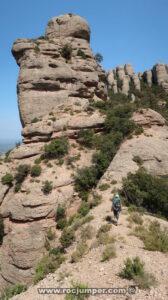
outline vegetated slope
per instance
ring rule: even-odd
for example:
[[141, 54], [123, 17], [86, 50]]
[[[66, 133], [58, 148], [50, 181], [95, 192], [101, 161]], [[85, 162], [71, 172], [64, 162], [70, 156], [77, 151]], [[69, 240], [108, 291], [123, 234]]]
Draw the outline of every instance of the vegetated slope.
[[[120, 140], [121, 146], [117, 146], [111, 157], [111, 147], [107, 148], [106, 137], [109, 144], [115, 141], [115, 136], [120, 133], [106, 130], [112, 120], [113, 126], [117, 124], [119, 130], [125, 130], [123, 123], [127, 121], [125, 118], [128, 114], [129, 100], [121, 95], [116, 95], [106, 104], [107, 108], [102, 104], [96, 104], [106, 116], [104, 131], [97, 136], [96, 141], [90, 131], [80, 133], [80, 140], [86, 152], [91, 147], [94, 160], [96, 147], [101, 158], [103, 152], [99, 145], [99, 139], [103, 141], [101, 145], [106, 145], [105, 149], [109, 149], [108, 155], [113, 159], [109, 167], [107, 162], [98, 172], [94, 172], [95, 160], [92, 161], [92, 165], [89, 169], [88, 177], [82, 177], [79, 173], [76, 182], [78, 192], [83, 199], [83, 204], [80, 209], [67, 225], [70, 231], [74, 231], [74, 237], [63, 255], [65, 260], [54, 274], [41, 273], [37, 275], [46, 278], [38, 283], [35, 287], [31, 287], [22, 295], [13, 299], [27, 299], [31, 297], [40, 298], [37, 292], [37, 287], [71, 287], [73, 282], [80, 282], [91, 287], [128, 287], [135, 282], [125, 279], [119, 276], [124, 267], [124, 261], [128, 258], [134, 258], [138, 255], [145, 264], [146, 276], [138, 280], [136, 294], [130, 299], [166, 299], [167, 295], [166, 285], [167, 275], [166, 261], [168, 248], [167, 235], [168, 226], [167, 221], [150, 216], [149, 212], [158, 213], [163, 216], [166, 211], [163, 206], [163, 194], [161, 194], [158, 176], [164, 179], [161, 193], [165, 193], [165, 205], [167, 205], [167, 180], [165, 176], [167, 172], [167, 127], [163, 118], [157, 113], [150, 109], [141, 109], [132, 115], [134, 122], [129, 124], [134, 124], [132, 133]], [[123, 201], [128, 205], [132, 204], [137, 205], [138, 212], [132, 207], [123, 209], [118, 227], [111, 221], [111, 201], [115, 192], [120, 190]], [[142, 181], [144, 176], [147, 187], [137, 181], [135, 189], [125, 181], [124, 190], [122, 191], [123, 178], [130, 172], [134, 175], [139, 169], [142, 174]], [[150, 201], [152, 190], [152, 181], [153, 179], [155, 197], [158, 208], [152, 210], [154, 203], [146, 205], [141, 202], [143, 198]], [[62, 231], [57, 231], [57, 239], [49, 242], [48, 252], [52, 254], [52, 247], [59, 247], [59, 237], [63, 235]], [[108, 299], [112, 296], [97, 295], [95, 299]], [[115, 114], [116, 110], [119, 114], [124, 113], [124, 121], [120, 115], [119, 120]], [[106, 171], [99, 182], [99, 175], [101, 170]], [[120, 298], [127, 299], [126, 296], [113, 296], [114, 300]], [[158, 226], [154, 221], [158, 221], [161, 226], [161, 232]], [[83, 187], [88, 187], [87, 193], [84, 193]], [[52, 298], [56, 296], [44, 296], [44, 299]], [[131, 105], [131, 112], [130, 117], [135, 108]], [[107, 224], [112, 224], [111, 228], [105, 228]], [[148, 179], [145, 174], [152, 174]], [[93, 220], [86, 216], [93, 215]], [[115, 102], [116, 97], [122, 101]], [[65, 299], [65, 295], [58, 298]], [[143, 209], [147, 209], [144, 215]], [[107, 138], [111, 135], [111, 140]], [[60, 248], [56, 253], [60, 253]], [[53, 272], [50, 268], [49, 272]]]
[[[91, 287], [107, 288], [120, 287], [128, 287], [135, 284], [134, 281], [121, 278], [119, 274], [124, 267], [124, 262], [128, 257], [133, 258], [137, 256], [145, 263], [145, 268], [148, 273], [153, 274], [158, 282], [157, 287], [153, 287], [149, 290], [144, 290], [141, 288], [136, 287], [136, 294], [132, 296], [130, 294], [130, 299], [135, 299], [139, 300], [144, 299], [166, 299], [167, 295], [167, 278], [168, 274], [167, 267], [167, 255], [163, 253], [150, 251], [145, 249], [142, 241], [134, 235], [130, 235], [137, 226], [137, 224], [126, 219], [131, 215], [124, 207], [118, 226], [117, 227], [113, 224], [108, 234], [112, 239], [109, 244], [107, 237], [104, 240], [104, 246], [96, 235], [101, 226], [107, 224], [105, 217], [110, 214], [111, 204], [108, 197], [103, 192], [103, 202], [90, 213], [95, 218], [89, 224], [93, 229], [92, 237], [86, 241], [88, 248], [84, 256], [80, 255], [79, 258], [79, 262], [72, 263], [72, 254], [83, 240], [83, 234], [84, 230], [88, 232], [87, 225], [80, 226], [80, 227], [76, 233], [76, 240], [68, 250], [66, 256], [66, 260], [58, 270], [53, 274], [49, 274], [45, 279], [41, 281], [35, 286], [30, 287], [27, 292], [21, 295], [13, 298], [18, 300], [23, 299], [27, 300], [32, 298], [41, 299], [41, 295], [37, 294], [37, 288], [70, 287], [72, 286], [72, 282], [80, 282]], [[103, 262], [103, 252], [110, 246], [114, 247], [116, 255]], [[127, 299], [127, 296], [116, 295], [94, 295], [94, 300], [95, 299]], [[142, 227], [147, 227], [150, 222], [156, 220], [156, 218], [144, 215], [142, 215], [143, 224]], [[43, 295], [44, 300], [57, 298], [60, 299], [66, 299], [65, 296], [57, 295]], [[158, 219], [159, 223], [168, 230], [168, 222]], [[136, 215], [135, 221], [136, 223], [137, 216]], [[93, 298], [91, 295], [89, 299]]]

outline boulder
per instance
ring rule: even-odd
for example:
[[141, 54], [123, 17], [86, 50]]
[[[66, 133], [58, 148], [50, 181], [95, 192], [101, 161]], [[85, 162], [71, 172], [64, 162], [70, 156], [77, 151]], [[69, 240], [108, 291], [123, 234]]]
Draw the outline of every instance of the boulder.
[[114, 94], [118, 93], [117, 80], [114, 80], [114, 82], [112, 86], [112, 91], [113, 89]]
[[27, 144], [29, 145], [23, 144], [19, 146], [19, 147], [12, 150], [9, 155], [11, 159], [21, 159], [28, 158], [34, 156], [35, 156], [42, 153], [43, 151], [44, 143], [38, 143], [34, 144]]
[[128, 94], [130, 87], [129, 85], [130, 81], [129, 76], [125, 76], [122, 81], [122, 89], [121, 90], [123, 94], [128, 95]]
[[140, 80], [136, 74], [133, 74], [131, 77], [136, 90], [140, 90], [141, 88], [140, 84]]
[[134, 113], [132, 118], [136, 123], [141, 125], [144, 126], [148, 126], [150, 127], [154, 125], [160, 126], [164, 126], [166, 124], [166, 120], [157, 112], [151, 109], [142, 109], [138, 112]]
[[117, 77], [120, 81], [121, 80], [124, 78], [125, 74], [124, 67], [122, 65], [118, 65], [120, 66], [117, 66], [116, 71]]
[[131, 64], [127, 63], [126, 65], [125, 63], [124, 70], [125, 68], [125, 73], [130, 76], [134, 74], [135, 74], [134, 70]]
[[112, 88], [114, 81], [114, 75], [113, 70], [110, 70], [107, 75], [107, 81], [110, 89], [111, 88]]
[[49, 229], [55, 227], [54, 221], [45, 219], [36, 222], [19, 224], [15, 223], [12, 223], [5, 219], [5, 225], [9, 227], [9, 232], [4, 238], [3, 242], [3, 246], [0, 250], [0, 254], [3, 258], [1, 261], [1, 272], [3, 275], [1, 282], [1, 288], [6, 288], [6, 281], [11, 284], [16, 284], [19, 282], [23, 282], [29, 284], [32, 282], [32, 277], [34, 274], [34, 267], [36, 264], [46, 251], [44, 246], [45, 242], [45, 238]]
[[153, 79], [154, 83], [159, 84], [157, 85], [161, 85], [162, 83], [167, 81], [168, 79], [168, 74], [167, 70], [166, 65], [165, 65], [162, 63], [158, 63], [153, 67], [152, 71], [153, 75]]
[[81, 17], [74, 14], [67, 14], [65, 15], [60, 15], [62, 16], [52, 18], [48, 23], [46, 30], [46, 37], [53, 38], [72, 37], [76, 38], [85, 39], [90, 42], [90, 28], [87, 22]]

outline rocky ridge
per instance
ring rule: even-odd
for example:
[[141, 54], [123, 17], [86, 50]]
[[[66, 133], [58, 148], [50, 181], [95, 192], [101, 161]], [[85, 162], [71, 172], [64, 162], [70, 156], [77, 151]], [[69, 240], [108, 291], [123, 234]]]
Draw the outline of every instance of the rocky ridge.
[[135, 90], [140, 91], [141, 89], [141, 81], [145, 82], [150, 88], [153, 84], [161, 86], [165, 89], [166, 92], [168, 92], [168, 65], [163, 63], [159, 62], [151, 69], [153, 70], [148, 70], [143, 72], [139, 72], [137, 76], [131, 64], [125, 64], [125, 66], [120, 65], [115, 68], [111, 70], [107, 73], [107, 80], [109, 88], [115, 93], [119, 92], [128, 95], [132, 85]]

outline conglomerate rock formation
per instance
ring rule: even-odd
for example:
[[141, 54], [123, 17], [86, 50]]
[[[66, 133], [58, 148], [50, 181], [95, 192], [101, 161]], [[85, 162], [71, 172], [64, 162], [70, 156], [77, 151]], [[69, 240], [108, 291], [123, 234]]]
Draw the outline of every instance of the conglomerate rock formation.
[[[161, 85], [166, 89], [167, 83], [168, 69], [166, 65], [158, 64], [152, 70], [136, 75], [131, 65], [119, 66], [107, 74], [96, 61], [93, 54], [89, 43], [90, 39], [90, 29], [88, 23], [81, 17], [72, 14], [68, 14], [51, 19], [48, 23], [45, 36], [35, 39], [21, 39], [16, 41], [13, 46], [12, 52], [20, 68], [17, 90], [18, 94], [18, 103], [22, 125], [23, 144], [13, 149], [10, 153], [5, 163], [0, 162], [0, 179], [8, 172], [15, 176], [19, 165], [28, 165], [31, 169], [44, 153], [46, 145], [57, 137], [68, 137], [69, 150], [61, 161], [55, 158], [50, 161], [43, 159], [41, 163], [41, 175], [37, 178], [33, 178], [29, 172], [22, 184], [20, 189], [17, 193], [14, 186], [3, 185], [0, 180], [0, 214], [3, 218], [5, 235], [0, 250], [0, 290], [12, 285], [24, 282], [28, 285], [32, 283], [37, 262], [47, 253], [46, 246], [46, 238], [49, 231], [56, 234], [55, 241], [59, 244], [60, 231], [56, 229], [56, 211], [59, 204], [66, 204], [66, 219], [77, 213], [82, 201], [74, 189], [74, 175], [79, 168], [92, 165], [92, 157], [96, 150], [81, 147], [78, 134], [81, 129], [92, 129], [95, 138], [103, 130], [105, 115], [91, 104], [97, 101], [107, 101], [107, 85], [115, 93], [119, 92], [128, 95], [132, 83], [137, 91], [141, 89], [141, 78], [150, 86], [154, 83]], [[150, 109], [143, 109], [133, 115], [134, 122], [144, 127], [144, 132], [138, 137], [134, 134], [131, 139], [124, 140], [119, 150], [98, 185], [97, 190], [102, 183], [108, 184], [117, 179], [116, 188], [120, 188], [122, 183], [122, 177], [127, 175], [130, 171], [134, 173], [138, 170], [138, 164], [133, 160], [133, 156], [142, 156], [143, 165], [149, 173], [159, 176], [168, 174], [168, 148], [167, 144], [168, 130], [165, 120], [161, 115]], [[95, 220], [95, 227], [105, 219], [107, 211], [104, 207], [102, 200], [101, 212], [101, 219], [97, 216]], [[51, 181], [53, 188], [50, 194], [45, 195], [42, 188], [47, 180]], [[111, 188], [104, 193], [107, 210], [109, 208], [111, 195]], [[96, 278], [100, 275], [96, 269]]]
[[26, 138], [36, 135], [47, 137], [54, 131], [46, 125], [44, 129], [37, 133], [35, 128], [32, 127], [32, 130], [26, 128], [34, 119], [38, 120], [42, 120], [44, 116], [52, 112], [57, 112], [64, 107], [71, 106], [73, 110], [83, 111], [88, 106], [88, 99], [105, 100], [107, 96], [105, 85], [106, 75], [104, 70], [99, 66], [95, 60], [89, 43], [90, 39], [90, 29], [88, 23], [81, 17], [72, 14], [68, 14], [53, 18], [48, 23], [46, 30], [45, 36], [35, 39], [19, 39], [13, 44], [12, 52], [20, 68], [17, 87], [19, 108], [22, 124], [24, 128], [23, 134]]
[[[78, 143], [76, 143], [77, 133], [80, 129], [92, 128], [96, 132], [100, 132], [105, 120], [99, 112], [89, 110], [90, 101], [106, 100], [107, 94], [105, 85], [106, 73], [98, 64], [94, 58], [89, 42], [90, 38], [90, 29], [88, 23], [81, 17], [72, 14], [68, 14], [51, 19], [48, 23], [45, 36], [35, 39], [19, 39], [13, 44], [12, 52], [20, 68], [17, 87], [18, 97], [18, 103], [23, 129], [24, 143], [11, 151], [10, 156], [11, 162], [0, 166], [0, 173], [1, 177], [7, 173], [15, 174], [19, 164], [32, 166], [34, 162], [44, 151], [44, 143], [60, 136], [67, 136], [69, 140], [69, 153], [62, 165], [56, 160], [49, 166], [44, 164], [39, 180], [33, 180], [29, 174], [23, 184], [19, 193], [14, 193], [14, 187], [10, 188], [0, 182], [0, 213], [4, 219], [5, 235], [0, 252], [0, 287], [21, 282], [31, 283], [34, 275], [34, 269], [37, 262], [46, 252], [45, 245], [46, 236], [49, 229], [55, 230], [55, 214], [58, 204], [65, 202], [69, 213], [77, 210], [81, 202], [74, 194], [74, 180], [72, 176], [77, 168], [91, 164], [92, 150], [86, 151], [79, 150]], [[53, 191], [47, 196], [42, 193], [42, 186], [47, 179], [53, 183]], [[76, 158], [71, 169], [68, 162], [72, 156]], [[76, 200], [75, 205], [72, 203]]]
[[147, 83], [150, 88], [153, 84], [161, 86], [168, 92], [168, 65], [162, 63], [158, 63], [151, 69], [153, 70], [148, 70], [143, 72], [139, 72], [138, 77], [136, 74], [131, 64], [127, 64], [123, 67], [124, 66], [120, 65], [113, 69], [108, 72], [107, 76], [107, 80], [109, 88], [115, 93], [119, 92], [128, 95], [131, 86], [132, 84], [136, 91], [137, 90], [141, 90], [141, 80], [146, 83]]

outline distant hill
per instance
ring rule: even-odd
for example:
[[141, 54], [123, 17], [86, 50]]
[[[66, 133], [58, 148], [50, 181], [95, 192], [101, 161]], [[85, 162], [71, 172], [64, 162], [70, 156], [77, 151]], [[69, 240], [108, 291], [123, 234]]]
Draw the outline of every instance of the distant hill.
[[7, 151], [16, 146], [16, 142], [18, 141], [13, 140], [9, 141], [11, 140], [0, 140], [0, 155]]

